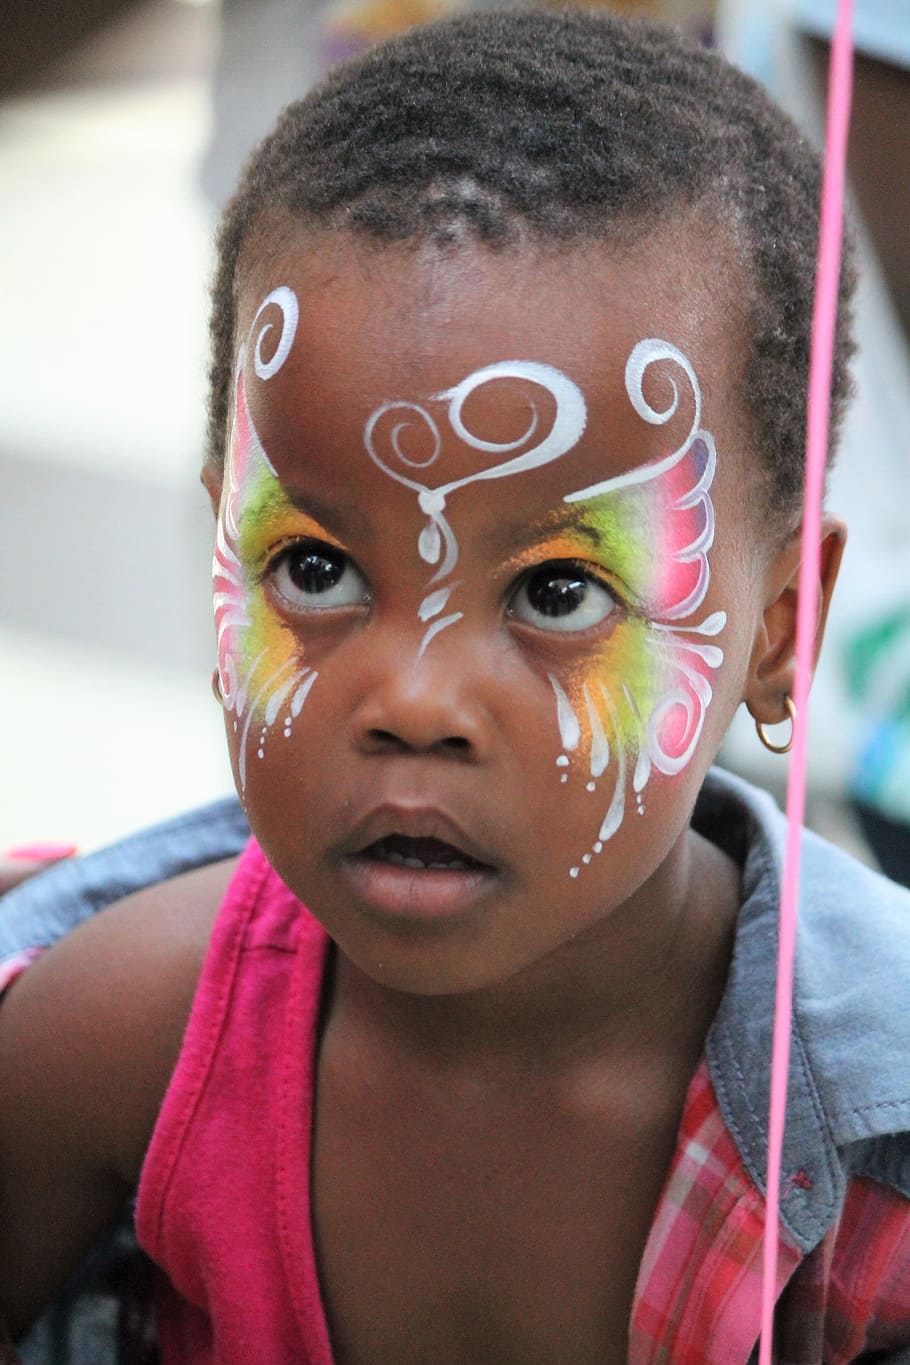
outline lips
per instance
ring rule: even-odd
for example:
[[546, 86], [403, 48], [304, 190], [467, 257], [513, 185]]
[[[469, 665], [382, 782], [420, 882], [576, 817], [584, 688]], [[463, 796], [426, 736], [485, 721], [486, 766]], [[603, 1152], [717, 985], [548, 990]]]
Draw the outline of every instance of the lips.
[[394, 802], [385, 802], [374, 807], [364, 816], [359, 819], [342, 845], [342, 853], [347, 856], [371, 857], [375, 860], [398, 861], [397, 855], [427, 864], [438, 861], [449, 864], [454, 860], [462, 860], [470, 866], [480, 865], [492, 870], [497, 860], [464, 826], [447, 813], [435, 807], [413, 805]]
[[419, 871], [467, 871], [485, 866], [452, 844], [435, 838], [414, 838], [398, 834], [393, 834], [379, 839], [365, 849], [362, 856], [377, 862]]
[[437, 920], [457, 916], [470, 910], [499, 877], [500, 871], [489, 852], [454, 820], [439, 810], [382, 804], [360, 821], [342, 848], [342, 869], [357, 900], [368, 913], [413, 919]]

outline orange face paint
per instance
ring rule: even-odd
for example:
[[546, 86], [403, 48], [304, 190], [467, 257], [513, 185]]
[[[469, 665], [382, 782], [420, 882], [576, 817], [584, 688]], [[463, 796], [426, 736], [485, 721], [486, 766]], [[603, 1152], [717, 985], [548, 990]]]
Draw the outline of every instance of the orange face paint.
[[241, 794], [245, 789], [250, 751], [264, 758], [266, 741], [280, 718], [283, 736], [287, 739], [317, 675], [303, 657], [299, 641], [267, 601], [263, 579], [268, 562], [285, 542], [311, 538], [334, 544], [334, 539], [314, 520], [294, 505], [273, 469], [255, 431], [246, 402], [242, 354], [236, 381], [234, 418], [213, 563], [213, 599], [218, 646], [219, 680], [224, 707], [233, 717], [233, 730], [237, 738], [237, 765]]

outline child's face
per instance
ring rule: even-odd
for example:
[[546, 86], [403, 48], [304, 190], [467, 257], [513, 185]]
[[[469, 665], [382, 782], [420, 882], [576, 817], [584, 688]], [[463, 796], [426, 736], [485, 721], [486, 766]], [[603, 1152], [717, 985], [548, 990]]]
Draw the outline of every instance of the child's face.
[[693, 233], [676, 228], [623, 255], [595, 247], [548, 252], [365, 246], [340, 235], [299, 235], [243, 275], [234, 420], [220, 503], [214, 582], [220, 670], [234, 772], [253, 828], [272, 864], [360, 968], [387, 984], [420, 992], [463, 991], [504, 980], [557, 951], [582, 932], [621, 933], [620, 907], [670, 904], [695, 796], [744, 688], [762, 605], [764, 559], [748, 504], [737, 338], [713, 262]]

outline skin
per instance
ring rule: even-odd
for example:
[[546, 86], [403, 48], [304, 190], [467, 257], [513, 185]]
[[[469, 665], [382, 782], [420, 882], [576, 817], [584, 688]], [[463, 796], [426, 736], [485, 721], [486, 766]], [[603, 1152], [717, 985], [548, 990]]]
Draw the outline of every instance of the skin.
[[[603, 247], [490, 253], [481, 248], [379, 247], [293, 228], [248, 248], [240, 284], [238, 346], [271, 289], [289, 286], [300, 302], [296, 336], [281, 370], [260, 381], [248, 352], [243, 370], [250, 415], [275, 482], [241, 476], [232, 543], [246, 605], [228, 652], [255, 673], [259, 660], [317, 675], [292, 723], [264, 726], [264, 674], [254, 732], [236, 706], [225, 708], [228, 743], [250, 821], [273, 866], [322, 921], [338, 946], [320, 1046], [313, 1162], [313, 1233], [338, 1365], [386, 1362], [622, 1362], [636, 1273], [673, 1148], [684, 1098], [724, 985], [739, 894], [739, 868], [689, 828], [695, 797], [734, 710], [743, 701], [764, 722], [781, 720], [792, 674], [798, 547], [790, 535], [769, 543], [761, 528], [756, 461], [741, 405], [737, 310], [707, 285], [719, 275], [692, 226], [677, 222], [616, 257]], [[225, 864], [148, 891], [101, 914], [40, 960], [10, 992], [0, 1018], [0, 1166], [11, 1174], [0, 1188], [0, 1307], [20, 1328], [134, 1183], [178, 1049], [211, 923], [232, 868]], [[690, 623], [724, 611], [723, 656], [694, 756], [677, 775], [652, 774], [641, 816], [632, 798], [617, 831], [576, 878], [568, 870], [595, 837], [604, 801], [587, 790], [587, 738], [561, 779], [553, 677], [570, 693], [585, 679], [620, 688], [619, 641], [642, 620], [627, 604], [616, 535], [596, 542], [584, 570], [616, 589], [617, 605], [586, 631], [555, 632], [526, 618], [523, 584], [580, 532], [574, 522], [552, 531], [566, 494], [663, 457], [689, 430], [684, 396], [677, 428], [648, 426], [632, 409], [622, 380], [627, 356], [643, 337], [665, 337], [688, 357], [703, 387], [703, 420], [718, 448], [710, 584]], [[563, 457], [517, 477], [462, 486], [445, 509], [460, 548], [451, 605], [463, 614], [420, 653], [431, 570], [417, 549], [427, 519], [413, 491], [391, 480], [364, 452], [364, 422], [386, 401], [426, 402], [487, 364], [519, 359], [556, 367], [584, 393], [588, 425]], [[431, 873], [379, 865], [365, 850], [393, 834], [442, 838], [484, 865], [479, 871]], [[528, 388], [511, 380], [471, 398], [470, 428], [504, 444], [527, 426]], [[326, 609], [294, 595], [292, 573], [315, 540], [349, 570], [353, 596]], [[446, 428], [432, 486], [464, 478], [484, 459]], [[840, 526], [825, 523], [821, 589], [826, 610], [844, 541]], [[232, 487], [211, 469], [204, 477], [223, 530]], [[658, 372], [647, 392], [664, 404], [669, 390]]]

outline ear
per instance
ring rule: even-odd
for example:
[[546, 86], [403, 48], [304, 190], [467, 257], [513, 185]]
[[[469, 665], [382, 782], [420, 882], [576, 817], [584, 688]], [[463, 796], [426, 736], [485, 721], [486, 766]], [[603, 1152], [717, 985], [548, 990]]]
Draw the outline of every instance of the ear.
[[223, 479], [222, 471], [209, 463], [205, 463], [202, 468], [199, 479], [208, 493], [214, 515], [217, 517], [220, 505]]
[[[786, 697], [792, 697], [794, 683], [796, 630], [801, 552], [801, 534], [797, 531], [773, 558], [765, 576], [765, 605], [753, 648], [744, 700], [753, 719], [765, 725], [777, 724], [787, 719]], [[819, 594], [813, 657], [813, 672], [819, 656], [828, 612], [846, 541], [846, 526], [836, 518], [825, 517], [821, 532]]]

